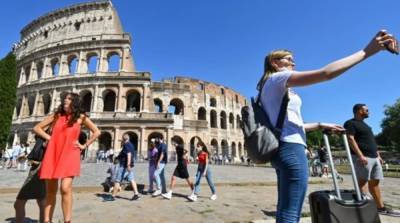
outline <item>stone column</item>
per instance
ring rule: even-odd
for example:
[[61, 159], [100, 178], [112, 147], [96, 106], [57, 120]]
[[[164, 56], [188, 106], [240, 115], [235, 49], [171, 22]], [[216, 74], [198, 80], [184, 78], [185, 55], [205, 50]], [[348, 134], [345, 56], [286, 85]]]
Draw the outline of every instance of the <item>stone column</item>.
[[53, 89], [52, 96], [51, 94], [51, 99], [50, 112], [53, 112], [56, 106], [57, 106], [56, 102], [57, 104], [57, 99], [58, 95], [56, 89]]
[[119, 138], [122, 138], [118, 135], [120, 135], [120, 131], [119, 126], [116, 126], [114, 129], [114, 139], [113, 143], [112, 148], [114, 148], [114, 150], [119, 151], [121, 147], [121, 141], [120, 143], [121, 139]]
[[79, 74], [84, 73], [86, 72], [85, 68], [85, 64], [86, 60], [85, 55], [83, 51], [80, 51], [78, 61], [77, 68], [77, 72], [75, 73]]
[[18, 83], [19, 86], [23, 84], [24, 84], [26, 79], [25, 78], [25, 68], [23, 67], [21, 67], [20, 77], [19, 80], [19, 85]]
[[93, 96], [93, 100], [91, 112], [98, 112], [97, 106], [98, 102], [99, 93], [98, 90], [99, 90], [98, 85], [95, 85], [95, 88]]
[[44, 60], [43, 64], [42, 73], [42, 78], [47, 78], [51, 76], [51, 64], [49, 64], [50, 62], [49, 63], [49, 59], [47, 56]]
[[13, 113], [12, 120], [14, 120], [18, 119], [17, 114], [17, 105], [16, 105], [13, 110]]
[[39, 91], [36, 91], [35, 95], [35, 99], [33, 111], [32, 116], [36, 116], [38, 115], [39, 103], [40, 96]]
[[149, 112], [150, 108], [149, 110], [149, 100], [152, 100], [147, 98], [148, 97], [150, 92], [149, 91], [149, 87], [150, 83], [146, 82], [144, 83], [143, 84], [143, 93], [141, 97], [141, 111], [145, 112]]
[[26, 95], [23, 95], [22, 105], [21, 109], [21, 113], [20, 117], [24, 118], [29, 116], [29, 110], [28, 99]]
[[142, 154], [143, 157], [147, 157], [147, 153], [146, 155], [147, 149], [147, 145], [146, 141], [147, 143], [146, 134], [145, 136], [146, 132], [145, 126], [140, 126], [140, 141], [139, 139], [140, 145], [138, 147], [140, 148], [139, 153]]
[[59, 67], [59, 76], [63, 76], [68, 75], [69, 71], [68, 73], [69, 68], [68, 70], [68, 64], [66, 60], [66, 55], [64, 54], [62, 54], [60, 58]]
[[122, 112], [125, 110], [121, 107], [123, 107], [122, 99], [123, 101], [122, 93], [123, 85], [124, 84], [120, 83], [118, 85], [118, 100], [116, 104], [117, 104], [117, 108], [114, 110], [117, 112]]
[[13, 142], [11, 146], [15, 145], [15, 144], [20, 142], [17, 131], [14, 132], [14, 137]]
[[100, 52], [100, 54], [98, 58], [99, 62], [98, 67], [98, 71], [101, 72], [107, 72], [108, 68], [107, 57], [106, 57], [104, 48], [102, 48]]
[[171, 155], [174, 150], [173, 145], [172, 147], [171, 139], [173, 136], [173, 126], [168, 126], [166, 130], [166, 134], [165, 143], [167, 144], [168, 148], [168, 158], [171, 159]]
[[37, 76], [37, 72], [36, 65], [32, 60], [30, 68], [30, 76], [28, 82], [30, 82], [38, 79]]

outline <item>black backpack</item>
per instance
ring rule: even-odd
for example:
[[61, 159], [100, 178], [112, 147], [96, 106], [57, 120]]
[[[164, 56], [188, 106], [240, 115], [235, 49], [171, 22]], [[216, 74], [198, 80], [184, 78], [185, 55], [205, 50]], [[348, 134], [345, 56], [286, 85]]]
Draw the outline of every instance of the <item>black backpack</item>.
[[241, 111], [242, 117], [242, 128], [244, 136], [244, 144], [247, 149], [248, 157], [255, 163], [266, 163], [270, 161], [274, 154], [278, 151], [279, 145], [279, 141], [281, 134], [284, 121], [287, 111], [288, 102], [289, 102], [288, 92], [287, 90], [282, 100], [278, 118], [277, 125], [273, 126], [268, 115], [264, 110], [260, 97], [262, 86], [257, 97], [258, 98], [251, 97], [251, 105], [243, 107]]

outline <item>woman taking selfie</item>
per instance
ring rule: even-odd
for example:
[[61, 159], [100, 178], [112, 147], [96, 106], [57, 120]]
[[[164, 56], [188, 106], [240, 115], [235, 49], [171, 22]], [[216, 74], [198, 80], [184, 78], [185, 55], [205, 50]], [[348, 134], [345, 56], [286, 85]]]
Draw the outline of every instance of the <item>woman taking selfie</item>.
[[264, 73], [257, 87], [261, 94], [261, 100], [264, 110], [268, 115], [272, 124], [277, 123], [280, 106], [284, 96], [288, 92], [289, 101], [286, 115], [283, 125], [278, 152], [273, 157], [271, 162], [276, 170], [278, 186], [278, 200], [276, 218], [277, 222], [299, 222], [302, 207], [307, 188], [308, 177], [307, 160], [304, 150], [306, 146], [305, 132], [318, 129], [323, 129], [337, 131], [345, 130], [339, 125], [326, 123], [303, 123], [303, 119], [301, 115], [301, 107], [302, 101], [298, 94], [294, 92], [293, 87], [306, 86], [334, 79], [355, 65], [384, 49], [386, 44], [393, 45], [395, 41], [393, 37], [385, 31], [380, 31], [369, 43], [365, 48], [351, 55], [331, 63], [317, 70], [305, 71], [294, 71], [295, 64], [293, 55], [290, 51], [284, 50], [277, 50], [272, 52], [266, 57], [264, 67]]
[[[62, 96], [62, 102], [57, 109], [55, 113], [48, 116], [34, 127], [33, 131], [41, 137], [47, 140], [47, 148], [44, 156], [39, 174], [40, 178], [46, 180], [47, 186], [47, 191], [44, 222], [51, 222], [53, 215], [56, 202], [56, 196], [60, 179], [60, 188], [62, 200], [62, 209], [64, 218], [64, 222], [71, 222], [72, 214], [72, 184], [74, 177], [80, 175], [80, 157], [81, 151], [87, 148], [100, 134], [99, 130], [80, 108], [80, 102], [79, 95], [74, 93], [67, 93]], [[86, 143], [82, 145], [78, 141], [82, 125], [86, 127], [92, 132], [91, 137]], [[51, 127], [51, 133], [50, 135], [43, 130]]]

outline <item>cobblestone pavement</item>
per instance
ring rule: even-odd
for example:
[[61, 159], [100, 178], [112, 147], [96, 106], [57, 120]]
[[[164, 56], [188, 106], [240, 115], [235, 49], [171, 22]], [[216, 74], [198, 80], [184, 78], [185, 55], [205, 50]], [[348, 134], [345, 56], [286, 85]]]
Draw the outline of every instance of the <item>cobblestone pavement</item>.
[[[101, 191], [100, 183], [106, 178], [107, 164], [83, 164], [81, 177], [77, 178], [74, 183], [75, 190], [73, 212], [75, 222], [213, 222], [274, 222], [273, 217], [275, 209], [276, 197], [275, 175], [274, 170], [270, 168], [235, 166], [212, 166], [214, 180], [217, 185], [218, 200], [214, 201], [209, 200], [210, 193], [209, 189], [205, 184], [201, 189], [199, 200], [194, 203], [190, 202], [184, 197], [190, 193], [183, 181], [178, 181], [179, 185], [174, 192], [174, 196], [171, 201], [165, 200], [160, 197], [154, 198], [148, 195], [143, 195], [139, 201], [130, 201], [129, 199], [132, 195], [132, 191], [124, 191], [120, 194], [120, 198], [113, 202], [104, 202], [104, 197], [109, 195]], [[27, 173], [10, 170], [0, 170], [0, 222], [12, 220], [14, 215], [12, 204], [15, 198], [17, 189], [22, 183]], [[396, 207], [400, 207], [400, 194], [398, 190], [400, 179], [394, 178], [386, 178], [382, 185], [383, 195], [386, 202]], [[311, 178], [307, 193], [317, 190], [332, 188], [330, 180], [326, 179], [321, 183], [317, 183], [320, 179]], [[136, 164], [135, 171], [137, 182], [147, 184], [147, 164]], [[37, 220], [37, 208], [31, 200], [27, 205], [27, 216]], [[352, 184], [350, 176], [345, 175], [344, 183], [340, 184], [342, 188], [351, 188]], [[55, 219], [62, 219], [59, 197], [55, 214]], [[381, 222], [400, 222], [400, 218], [383, 218]], [[167, 179], [173, 171], [174, 164], [167, 164]], [[309, 212], [308, 200], [306, 198], [303, 209], [304, 214]], [[194, 178], [195, 165], [191, 165], [189, 170]], [[309, 218], [303, 218], [301, 222], [311, 222]]]

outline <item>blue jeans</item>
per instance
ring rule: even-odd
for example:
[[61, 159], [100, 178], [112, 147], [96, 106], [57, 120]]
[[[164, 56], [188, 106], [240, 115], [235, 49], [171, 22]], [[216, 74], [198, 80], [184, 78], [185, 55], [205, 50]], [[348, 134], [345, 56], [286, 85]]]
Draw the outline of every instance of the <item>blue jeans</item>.
[[126, 179], [130, 182], [134, 180], [134, 173], [132, 168], [131, 171], [127, 171], [129, 170], [124, 166], [121, 166], [121, 164], [118, 169], [117, 174], [115, 181], [116, 182], [120, 183], [125, 179]]
[[158, 190], [162, 190], [164, 193], [166, 192], [164, 192], [165, 188], [162, 188], [162, 183], [163, 185], [165, 184], [165, 180], [164, 171], [165, 163], [160, 163], [158, 167], [159, 168], [155, 170], [154, 175], [156, 181], [157, 187]]
[[[194, 188], [194, 194], [198, 194], [200, 190], [200, 185], [201, 179], [203, 175], [204, 171], [204, 167], [198, 167], [196, 175], [195, 183]], [[215, 187], [212, 181], [212, 173], [209, 166], [207, 169], [206, 176], [207, 182], [211, 190], [212, 194], [215, 194], [216, 192]]]
[[272, 158], [272, 166], [276, 169], [278, 189], [278, 200], [276, 218], [276, 223], [292, 223], [299, 222], [303, 203], [307, 189], [308, 177], [308, 172], [307, 159], [305, 153], [305, 146], [301, 144], [281, 142], [278, 153]]

